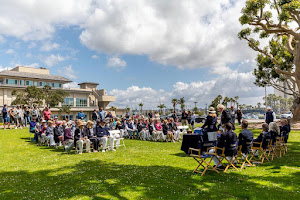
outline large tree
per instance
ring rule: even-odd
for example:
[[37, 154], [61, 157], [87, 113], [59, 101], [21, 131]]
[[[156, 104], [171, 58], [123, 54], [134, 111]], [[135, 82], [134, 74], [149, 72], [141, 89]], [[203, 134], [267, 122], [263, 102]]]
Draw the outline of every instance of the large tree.
[[24, 91], [20, 90], [16, 90], [12, 91], [12, 95], [16, 97], [16, 98], [12, 103], [12, 105], [23, 104], [23, 105], [27, 105], [32, 107], [34, 104], [39, 105], [37, 106], [43, 105], [43, 101], [46, 104], [44, 105], [53, 107], [58, 106], [59, 103], [64, 101], [64, 98], [69, 94], [65, 91], [60, 89], [58, 90], [51, 90], [51, 86], [45, 85], [42, 89], [35, 86], [31, 86], [27, 87]]
[[29, 86], [23, 91], [18, 90], [16, 89], [12, 91], [12, 95], [16, 97], [15, 100], [10, 104], [15, 105], [26, 105], [32, 107], [33, 107], [34, 104], [39, 106], [43, 104], [44, 94], [43, 95], [43, 90], [34, 86]]
[[[299, 32], [300, 28], [300, 4], [299, 0], [247, 0], [245, 6], [242, 10], [242, 15], [240, 18], [241, 25], [248, 25], [248, 27], [242, 30], [239, 34], [239, 38], [247, 40], [250, 47], [259, 53], [257, 58], [258, 68], [254, 73], [256, 77], [256, 84], [263, 87], [268, 86], [272, 86], [277, 89], [286, 93], [294, 96], [294, 102], [292, 108], [294, 116], [294, 120], [300, 121], [300, 93], [298, 89], [300, 86], [300, 36]], [[263, 48], [260, 42], [262, 40], [270, 42]]]

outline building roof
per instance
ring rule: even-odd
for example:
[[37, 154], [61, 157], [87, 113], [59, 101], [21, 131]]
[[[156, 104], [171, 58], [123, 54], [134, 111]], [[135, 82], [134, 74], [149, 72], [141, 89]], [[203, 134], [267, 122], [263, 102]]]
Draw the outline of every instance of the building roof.
[[65, 83], [72, 82], [71, 80], [61, 76], [46, 74], [31, 73], [23, 72], [13, 71], [5, 70], [0, 72], [0, 76], [20, 77], [24, 78], [39, 79], [49, 80], [65, 82]]
[[96, 85], [100, 85], [98, 83], [90, 82], [82, 82], [84, 83], [80, 83], [77, 85], [89, 84]]

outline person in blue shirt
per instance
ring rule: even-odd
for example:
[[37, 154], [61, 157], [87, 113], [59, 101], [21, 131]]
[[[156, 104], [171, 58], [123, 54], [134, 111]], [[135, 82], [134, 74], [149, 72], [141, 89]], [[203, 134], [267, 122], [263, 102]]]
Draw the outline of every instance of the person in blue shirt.
[[85, 116], [84, 112], [82, 111], [84, 110], [80, 110], [80, 111], [77, 116], [79, 118], [77, 119], [84, 120]]
[[99, 111], [99, 114], [100, 120], [104, 120], [105, 118], [105, 110], [104, 112], [103, 107], [101, 107]]
[[5, 104], [2, 110], [2, 114], [4, 122], [3, 125], [5, 130], [6, 128], [6, 123], [8, 125], [8, 129], [10, 129], [10, 120], [9, 115], [7, 109], [7, 105]]

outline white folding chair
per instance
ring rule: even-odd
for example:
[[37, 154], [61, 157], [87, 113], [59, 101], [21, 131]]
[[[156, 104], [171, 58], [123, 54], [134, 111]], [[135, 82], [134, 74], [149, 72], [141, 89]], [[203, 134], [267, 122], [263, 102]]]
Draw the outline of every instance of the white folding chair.
[[[109, 132], [112, 137], [114, 137], [114, 141], [116, 144], [117, 140], [120, 140], [120, 144], [117, 146], [115, 143], [115, 147], [118, 148], [120, 146], [124, 146], [126, 148], [125, 144], [124, 139], [125, 138], [121, 137], [121, 134], [120, 130], [110, 130]], [[121, 138], [115, 138], [115, 135], [119, 135], [120, 137]], [[107, 148], [109, 145], [108, 143]], [[122, 145], [121, 143], [122, 140]]]

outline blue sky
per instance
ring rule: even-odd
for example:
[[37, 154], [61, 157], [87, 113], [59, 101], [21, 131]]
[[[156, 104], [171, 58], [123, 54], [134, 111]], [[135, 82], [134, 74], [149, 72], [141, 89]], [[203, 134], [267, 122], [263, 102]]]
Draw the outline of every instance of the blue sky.
[[3, 5], [0, 9], [0, 69], [10, 68], [20, 65], [36, 67], [45, 67], [51, 70], [51, 73], [67, 77], [75, 81], [68, 87], [75, 87], [79, 82], [90, 81], [100, 83], [99, 88], [105, 88], [110, 95], [116, 96], [116, 102], [111, 104], [122, 107], [143, 102], [146, 108], [154, 107], [160, 103], [165, 103], [168, 107], [172, 98], [179, 98], [184, 96], [189, 106], [196, 100], [202, 107], [219, 94], [230, 97], [239, 96], [241, 103], [256, 104], [264, 96], [263, 88], [256, 87], [253, 83], [254, 79], [252, 72], [255, 66], [255, 53], [247, 45], [245, 41], [241, 41], [235, 36], [242, 27], [238, 21], [240, 13], [245, 1], [223, 0], [201, 1], [194, 0], [190, 1], [145, 0], [137, 1], [132, 0], [98, 1], [87, 0], [45, 1], [35, 1], [28, 3], [16, 0], [10, 1], [4, 0]]

